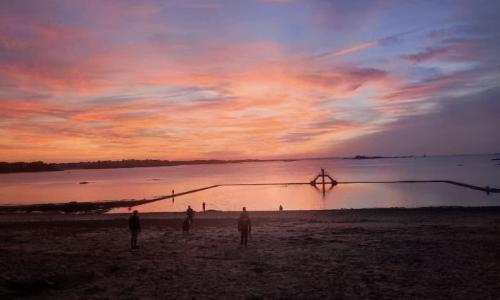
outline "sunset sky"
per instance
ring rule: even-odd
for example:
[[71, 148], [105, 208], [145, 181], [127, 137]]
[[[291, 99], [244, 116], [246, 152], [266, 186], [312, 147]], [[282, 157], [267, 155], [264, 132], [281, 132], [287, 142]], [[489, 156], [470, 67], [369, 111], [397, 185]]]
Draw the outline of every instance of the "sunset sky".
[[500, 152], [500, 1], [316, 1], [312, 0], [184, 1], [84, 1], [0, 0], [0, 161], [41, 161], [56, 162], [107, 159], [192, 159], [285, 158], [354, 155], [383, 155], [485, 153]]

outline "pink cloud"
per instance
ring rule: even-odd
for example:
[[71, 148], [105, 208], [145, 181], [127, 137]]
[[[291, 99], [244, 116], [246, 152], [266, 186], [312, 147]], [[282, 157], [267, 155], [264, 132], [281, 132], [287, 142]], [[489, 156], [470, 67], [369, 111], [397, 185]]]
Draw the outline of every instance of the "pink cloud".
[[[458, 74], [409, 83], [407, 71], [394, 67], [394, 63], [368, 57], [362, 61], [345, 63], [342, 57], [357, 53], [363, 55], [378, 46], [386, 46], [406, 33], [356, 44], [346, 43], [336, 49], [313, 55], [315, 49], [324, 49], [325, 41], [320, 39], [318, 48], [297, 44], [286, 35], [270, 25], [270, 38], [262, 32], [223, 28], [218, 19], [204, 19], [202, 25], [212, 27], [214, 34], [205, 34], [205, 28], [188, 28], [201, 9], [224, 9], [224, 6], [193, 2], [187, 5], [174, 3], [153, 3], [112, 1], [56, 2], [34, 2], [35, 7], [22, 7], [0, 20], [0, 78], [2, 85], [0, 100], [0, 153], [3, 159], [16, 160], [25, 158], [50, 160], [141, 158], [207, 158], [214, 153], [228, 153], [240, 157], [261, 157], [284, 154], [289, 156], [316, 152], [332, 144], [378, 130], [405, 114], [420, 111], [433, 96], [444, 94], [468, 83], [476, 74]], [[456, 44], [431, 48], [402, 57], [411, 62], [438, 61], [466, 61], [481, 52], [470, 44]], [[348, 27], [352, 15], [343, 16], [333, 9], [321, 16], [340, 26]], [[170, 24], [169, 10], [183, 8], [185, 14], [177, 24]], [[317, 25], [317, 11], [313, 9], [306, 25], [311, 27], [297, 29], [297, 36]], [[69, 15], [54, 20], [52, 13], [56, 7]], [[238, 27], [241, 23], [231, 18], [244, 17], [240, 10], [241, 15], [228, 14], [228, 21]], [[372, 16], [371, 10], [358, 11], [363, 16]], [[321, 36], [332, 31], [317, 31], [313, 31]], [[287, 5], [272, 7], [281, 10]], [[348, 40], [364, 40], [354, 37]]]
[[[276, 61], [272, 63], [260, 62], [257, 54], [273, 49], [277, 57], [288, 57], [287, 53], [272, 45], [262, 44], [248, 45], [242, 46], [232, 46], [226, 49], [217, 49], [217, 53], [206, 53], [207, 57], [225, 57], [229, 65], [236, 64], [238, 68], [226, 68], [215, 71], [211, 70], [213, 63], [209, 60], [205, 65], [200, 57], [197, 63], [177, 65], [169, 61], [156, 61], [157, 68], [144, 61], [130, 61], [142, 47], [116, 52], [115, 56], [97, 55], [91, 65], [78, 65], [83, 72], [95, 65], [103, 64], [102, 70], [111, 69], [104, 63], [119, 64], [123, 70], [130, 70], [130, 77], [121, 79], [123, 86], [140, 84], [140, 88], [146, 91], [167, 85], [186, 87], [185, 98], [191, 93], [197, 97], [177, 102], [163, 102], [162, 95], [157, 93], [135, 100], [92, 102], [85, 104], [85, 98], [92, 99], [99, 91], [116, 89], [116, 81], [109, 86], [90, 80], [78, 80], [74, 76], [68, 82], [63, 72], [51, 68], [49, 73], [35, 73], [33, 69], [11, 68], [11, 74], [23, 89], [30, 90], [34, 85], [24, 85], [23, 80], [34, 80], [51, 88], [60, 97], [81, 90], [91, 90], [90, 94], [76, 93], [84, 102], [27, 101], [19, 99], [10, 102], [3, 112], [10, 116], [11, 123], [3, 128], [9, 132], [9, 138], [2, 142], [33, 143], [51, 149], [66, 149], [70, 154], [75, 144], [88, 149], [85, 159], [101, 159], [119, 157], [165, 157], [150, 150], [166, 147], [168, 158], [195, 157], [223, 150], [230, 140], [232, 149], [244, 155], [263, 155], [271, 148], [288, 149], [286, 136], [293, 130], [310, 135], [310, 139], [294, 149], [301, 152], [312, 151], [318, 141], [333, 135], [337, 136], [356, 131], [355, 127], [336, 126], [326, 129], [308, 128], [308, 124], [319, 118], [326, 117], [326, 113], [315, 107], [320, 98], [331, 96], [342, 97], [355, 93], [358, 88], [366, 84], [378, 84], [387, 80], [384, 71], [345, 66], [318, 71], [316, 64], [305, 64], [301, 61], [290, 64], [290, 60]], [[262, 151], [249, 151], [249, 140], [243, 136], [255, 137], [250, 141], [254, 146], [261, 147]], [[58, 156], [40, 153], [40, 159], [61, 159], [57, 150]], [[202, 71], [203, 75], [189, 72], [191, 68]], [[55, 122], [46, 116], [53, 116], [63, 119]], [[161, 68], [161, 64], [172, 64], [173, 68]], [[294, 127], [290, 128], [290, 120], [294, 120]], [[210, 95], [207, 99], [202, 98], [204, 94]], [[197, 149], [190, 152], [184, 149]], [[101, 150], [105, 144], [106, 152]], [[38, 80], [44, 74], [44, 79]], [[197, 87], [191, 90], [187, 87]]]
[[363, 43], [355, 45], [354, 45], [350, 47], [338, 50], [323, 52], [313, 57], [315, 58], [320, 58], [328, 56], [342, 56], [351, 54], [368, 48], [376, 46], [381, 44], [381, 41], [372, 41], [370, 42]]
[[404, 59], [414, 63], [418, 63], [430, 61], [457, 62], [463, 62], [472, 61], [476, 60], [480, 53], [480, 49], [475, 45], [471, 43], [461, 43], [447, 46], [439, 47], [429, 47], [420, 52], [412, 54], [404, 55], [401, 57]]

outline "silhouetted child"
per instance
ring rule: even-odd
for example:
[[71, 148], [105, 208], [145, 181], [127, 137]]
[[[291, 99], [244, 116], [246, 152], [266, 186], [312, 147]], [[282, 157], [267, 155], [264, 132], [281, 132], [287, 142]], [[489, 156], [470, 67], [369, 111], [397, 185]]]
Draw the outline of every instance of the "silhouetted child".
[[243, 207], [243, 210], [238, 220], [238, 231], [240, 232], [241, 236], [241, 246], [245, 246], [245, 248], [247, 247], [247, 243], [248, 237], [251, 231], [251, 222], [245, 207]]
[[280, 204], [279, 209], [280, 212], [283, 211], [283, 206], [281, 205]]
[[141, 230], [140, 221], [137, 210], [134, 210], [132, 215], [130, 216], [129, 221], [129, 227], [131, 234], [131, 249], [136, 249], [138, 248], [137, 243], [137, 238], [140, 231]]
[[206, 204], [204, 201], [202, 204], [203, 212], [207, 211], [206, 210]]
[[193, 220], [194, 216], [194, 211], [189, 205], [188, 208], [186, 212], [188, 221], [189, 221], [189, 222], [190, 227], [193, 223], [194, 219]]

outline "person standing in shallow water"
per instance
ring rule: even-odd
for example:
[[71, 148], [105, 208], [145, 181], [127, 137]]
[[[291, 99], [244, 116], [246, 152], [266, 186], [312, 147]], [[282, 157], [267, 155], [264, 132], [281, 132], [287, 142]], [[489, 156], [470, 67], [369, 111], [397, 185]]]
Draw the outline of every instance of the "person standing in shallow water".
[[131, 249], [136, 249], [138, 248], [137, 243], [137, 238], [140, 231], [141, 230], [140, 221], [137, 210], [134, 210], [132, 215], [130, 216], [129, 221], [129, 227], [131, 234]]
[[246, 210], [246, 207], [243, 207], [243, 210], [238, 220], [238, 231], [240, 232], [241, 236], [241, 246], [247, 247], [248, 236], [251, 232], [251, 222], [248, 214]]

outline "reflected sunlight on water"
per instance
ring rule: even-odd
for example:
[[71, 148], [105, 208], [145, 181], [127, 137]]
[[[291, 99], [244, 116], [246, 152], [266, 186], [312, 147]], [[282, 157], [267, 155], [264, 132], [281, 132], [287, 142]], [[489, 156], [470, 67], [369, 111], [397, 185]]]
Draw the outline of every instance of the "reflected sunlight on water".
[[[491, 160], [492, 156], [450, 156], [440, 157], [397, 159], [353, 160], [333, 159], [284, 162], [269, 162], [211, 165], [196, 165], [169, 167], [97, 170], [74, 170], [58, 172], [5, 174], [0, 176], [0, 204], [52, 203], [74, 201], [94, 201], [150, 198], [161, 195], [169, 195], [174, 188], [176, 193], [211, 185], [233, 183], [302, 182], [311, 180], [318, 172], [320, 168], [324, 168], [339, 181], [449, 179], [484, 186], [500, 186], [500, 166]], [[243, 205], [252, 210], [276, 210], [281, 203], [286, 209], [320, 209], [376, 207], [408, 207], [454, 205], [470, 206], [497, 205], [500, 201], [498, 194], [488, 196], [484, 193], [440, 183], [421, 184], [368, 184], [338, 185], [323, 198], [321, 192], [309, 186], [226, 186], [178, 197], [173, 204], [170, 198], [138, 207], [142, 211], [183, 211], [188, 204], [200, 210], [202, 201], [207, 203], [207, 209], [224, 210], [239, 210]], [[78, 184], [86, 180], [90, 184]], [[124, 208], [115, 211], [128, 211]]]
[[[144, 212], [184, 211], [189, 204], [197, 211], [201, 211], [203, 202], [207, 204], [206, 210], [240, 210], [244, 205], [250, 210], [277, 210], [281, 204], [287, 210], [308, 210], [389, 207], [455, 206], [492, 206], [500, 204], [500, 195], [487, 195], [483, 193], [441, 183], [418, 183], [416, 184], [365, 184], [339, 185], [328, 191], [324, 198], [321, 192], [310, 186], [294, 186], [222, 187], [176, 198], [174, 202], [170, 199], [162, 200], [148, 204], [138, 206], [133, 208]], [[119, 208], [111, 212], [127, 212], [128, 208]]]

